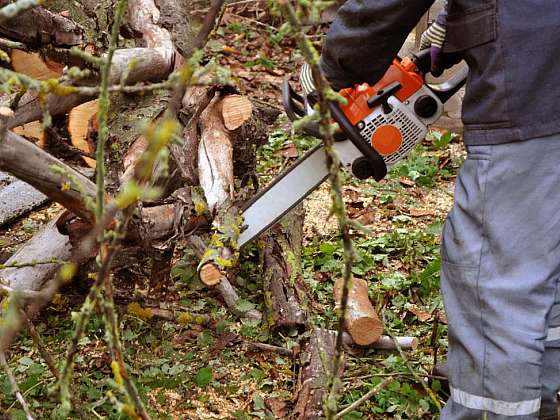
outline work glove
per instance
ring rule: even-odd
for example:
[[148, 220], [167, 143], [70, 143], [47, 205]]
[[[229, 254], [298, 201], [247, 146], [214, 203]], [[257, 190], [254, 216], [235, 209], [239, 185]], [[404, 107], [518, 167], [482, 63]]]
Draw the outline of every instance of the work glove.
[[300, 84], [303, 92], [303, 96], [306, 97], [310, 94], [315, 91], [315, 87], [312, 73], [311, 68], [307, 63], [304, 63], [301, 69], [299, 78]]
[[435, 21], [421, 36], [420, 49], [423, 50], [430, 47], [431, 69], [430, 71], [433, 76], [437, 77], [441, 75], [445, 69], [444, 61], [443, 46], [446, 35], [446, 28]]

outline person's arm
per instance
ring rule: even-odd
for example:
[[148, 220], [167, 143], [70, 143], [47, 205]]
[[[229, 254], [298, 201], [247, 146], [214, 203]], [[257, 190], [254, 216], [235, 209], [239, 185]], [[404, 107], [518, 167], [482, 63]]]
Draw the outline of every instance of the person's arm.
[[409, 34], [424, 14], [428, 11], [434, 0], [348, 0], [339, 10], [336, 17], [327, 34], [321, 57], [321, 68], [330, 83], [338, 89], [365, 82], [373, 84], [380, 80], [385, 73]]

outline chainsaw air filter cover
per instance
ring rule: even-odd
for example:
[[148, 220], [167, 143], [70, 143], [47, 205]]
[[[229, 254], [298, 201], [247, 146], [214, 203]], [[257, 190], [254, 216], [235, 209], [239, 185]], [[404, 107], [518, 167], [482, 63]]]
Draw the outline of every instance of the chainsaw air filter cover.
[[[427, 87], [422, 86], [419, 90], [402, 103], [396, 96], [389, 97], [387, 101], [388, 107], [380, 106], [371, 110], [371, 112], [355, 125], [365, 141], [371, 145], [383, 158], [388, 167], [407, 156], [414, 147], [424, 139], [427, 133], [427, 126], [437, 120], [443, 112], [443, 104]], [[418, 110], [428, 117], [422, 117], [417, 114]]]

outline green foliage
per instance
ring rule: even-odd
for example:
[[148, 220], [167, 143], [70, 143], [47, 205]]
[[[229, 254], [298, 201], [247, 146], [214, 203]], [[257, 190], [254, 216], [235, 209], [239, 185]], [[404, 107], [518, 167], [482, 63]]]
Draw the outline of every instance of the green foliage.
[[208, 367], [204, 367], [206, 368], [201, 368], [196, 375], [194, 381], [198, 387], [204, 387], [206, 386], [211, 382], [212, 378], [212, 368]]

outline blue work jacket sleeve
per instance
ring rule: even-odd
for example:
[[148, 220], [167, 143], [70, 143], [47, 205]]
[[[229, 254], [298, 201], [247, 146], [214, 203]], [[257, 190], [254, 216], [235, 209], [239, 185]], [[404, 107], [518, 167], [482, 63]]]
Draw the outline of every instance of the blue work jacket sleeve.
[[373, 84], [380, 80], [398, 53], [406, 38], [423, 15], [430, 7], [435, 0], [348, 0], [339, 10], [336, 17], [327, 34], [321, 57], [321, 67], [330, 83], [337, 89], [351, 86], [357, 83], [367, 82]]

